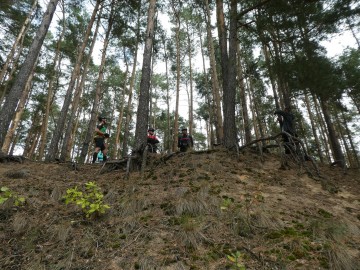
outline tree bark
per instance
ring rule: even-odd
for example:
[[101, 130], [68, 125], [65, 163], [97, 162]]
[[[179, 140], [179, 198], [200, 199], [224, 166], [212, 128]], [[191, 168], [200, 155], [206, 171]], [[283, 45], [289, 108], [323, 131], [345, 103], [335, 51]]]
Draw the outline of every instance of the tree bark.
[[54, 84], [57, 77], [56, 70], [60, 68], [61, 61], [60, 54], [61, 43], [64, 37], [66, 28], [65, 25], [65, 7], [63, 7], [63, 20], [62, 31], [57, 42], [54, 60], [53, 62], [53, 66], [54, 70], [52, 70], [52, 75], [51, 73], [48, 88], [47, 99], [45, 112], [43, 117], [41, 134], [41, 138], [39, 148], [38, 159], [42, 161], [44, 154], [45, 150], [45, 146], [47, 142], [48, 126], [51, 105], [54, 95]]
[[235, 113], [236, 79], [236, 69], [237, 37], [237, 0], [230, 0], [230, 20], [229, 43], [229, 55], [227, 50], [226, 31], [223, 9], [223, 5], [222, 0], [216, 0], [217, 13], [218, 29], [220, 43], [223, 89], [223, 104], [224, 126], [224, 146], [229, 149], [236, 147], [238, 145], [236, 133]]
[[176, 99], [175, 112], [173, 130], [173, 141], [172, 150], [174, 153], [177, 149], [178, 137], [179, 123], [178, 125], [179, 113], [179, 104], [180, 82], [180, 74], [181, 70], [180, 61], [180, 14], [179, 10], [176, 10], [175, 4], [173, 0], [172, 2], [172, 8], [176, 23], [175, 31], [176, 53]]
[[7, 130], [12, 119], [15, 113], [16, 107], [30, 75], [32, 72], [36, 63], [39, 53], [53, 17], [57, 4], [59, 0], [50, 0], [48, 5], [47, 10], [44, 15], [43, 19], [34, 39], [30, 47], [29, 52], [21, 68], [11, 89], [1, 110], [0, 115], [1, 122], [0, 123], [0, 146], [2, 147]]
[[1, 150], [5, 154], [9, 152], [10, 145], [13, 139], [16, 130], [21, 120], [24, 110], [26, 106], [26, 102], [27, 102], [31, 92], [31, 82], [33, 77], [34, 71], [30, 76], [26, 84], [25, 89], [23, 92], [16, 110], [15, 116], [11, 123], [10, 127], [5, 137], [5, 139]]
[[331, 147], [333, 151], [334, 157], [334, 162], [337, 162], [343, 169], [346, 166], [343, 153], [340, 144], [336, 135], [335, 129], [333, 124], [331, 120], [330, 114], [327, 102], [323, 100], [325, 99], [320, 99], [321, 109], [322, 107], [323, 114], [327, 127], [329, 135], [329, 139]]
[[135, 134], [135, 151], [138, 151], [145, 147], [147, 140], [147, 129], [149, 118], [149, 95], [150, 81], [151, 67], [152, 53], [155, 19], [156, 4], [156, 0], [149, 0], [148, 16], [145, 45], [143, 57], [142, 74], [140, 85], [140, 94], [138, 107], [137, 114], [136, 129]]
[[15, 53], [17, 47], [20, 41], [21, 40], [22, 40], [26, 32], [26, 30], [28, 26], [31, 21], [31, 17], [35, 10], [36, 9], [38, 0], [34, 0], [34, 2], [29, 12], [28, 13], [26, 18], [15, 41], [11, 49], [3, 66], [0, 72], [0, 83], [2, 82], [5, 76], [6, 72], [13, 57]]
[[116, 131], [115, 140], [113, 151], [113, 158], [117, 159], [119, 158], [121, 154], [120, 147], [120, 136], [123, 120], [124, 113], [125, 109], [125, 101], [126, 87], [128, 80], [128, 75], [129, 67], [127, 62], [127, 58], [125, 56], [125, 48], [124, 50], [124, 59], [126, 68], [125, 73], [125, 77], [123, 82], [122, 91], [122, 95], [120, 91], [121, 98], [119, 113], [119, 118], [118, 118]]

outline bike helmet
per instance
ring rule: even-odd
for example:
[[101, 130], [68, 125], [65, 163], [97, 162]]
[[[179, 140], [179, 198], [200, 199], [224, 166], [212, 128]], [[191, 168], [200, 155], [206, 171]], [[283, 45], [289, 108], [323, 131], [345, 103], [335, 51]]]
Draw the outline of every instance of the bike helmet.
[[98, 116], [98, 119], [100, 123], [104, 118], [106, 121], [106, 117], [102, 116]]
[[148, 133], [150, 131], [154, 132], [155, 130], [155, 129], [151, 127], [148, 129]]
[[188, 129], [186, 127], [182, 127], [181, 130], [181, 131], [186, 130]]

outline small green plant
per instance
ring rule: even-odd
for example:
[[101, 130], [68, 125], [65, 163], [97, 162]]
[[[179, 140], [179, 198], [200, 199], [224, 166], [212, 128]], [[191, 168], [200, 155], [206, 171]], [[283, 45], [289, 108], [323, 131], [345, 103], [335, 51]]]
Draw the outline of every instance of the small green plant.
[[220, 210], [225, 210], [229, 208], [234, 201], [234, 199], [232, 198], [226, 197], [228, 196], [223, 196], [223, 200], [220, 207], [222, 209]]
[[244, 267], [243, 260], [244, 254], [243, 254], [239, 251], [234, 252], [236, 253], [232, 253], [229, 255], [227, 255], [227, 259], [232, 263], [231, 269], [240, 270], [246, 270], [245, 265]]
[[0, 204], [2, 204], [9, 199], [12, 198], [14, 199], [14, 205], [16, 206], [20, 206], [24, 204], [25, 202], [25, 198], [23, 197], [18, 196], [15, 192], [12, 191], [8, 188], [4, 186], [0, 188]]
[[63, 197], [66, 204], [73, 203], [80, 206], [85, 214], [87, 218], [93, 215], [106, 213], [104, 212], [111, 207], [108, 205], [103, 203], [103, 199], [104, 195], [101, 193], [100, 189], [95, 182], [89, 182], [85, 184], [85, 192], [80, 191], [77, 186], [73, 188], [68, 189]]

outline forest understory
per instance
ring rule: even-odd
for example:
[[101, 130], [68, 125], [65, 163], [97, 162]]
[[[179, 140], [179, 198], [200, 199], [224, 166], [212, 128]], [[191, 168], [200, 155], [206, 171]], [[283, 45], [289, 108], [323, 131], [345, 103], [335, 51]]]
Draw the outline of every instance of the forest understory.
[[[214, 151], [202, 152], [178, 153], [165, 160], [161, 154], [149, 155], [144, 172], [131, 172], [127, 175], [125, 169], [114, 170], [101, 174], [102, 164], [74, 166], [70, 163], [48, 163], [25, 160], [14, 160], [0, 164], [0, 185], [2, 199], [10, 192], [11, 196], [0, 205], [0, 269], [7, 269], [174, 269], [360, 269], [360, 227], [359, 170], [319, 165], [319, 176], [309, 174], [305, 166], [312, 166], [308, 160], [301, 167], [289, 161], [287, 169], [280, 169], [282, 161], [277, 151], [261, 154], [248, 150], [239, 154], [219, 149]], [[76, 187], [85, 193], [85, 184], [94, 182], [104, 196], [103, 202], [110, 207], [101, 214], [90, 214], [88, 218], [79, 205], [66, 203], [64, 198], [68, 190]]]

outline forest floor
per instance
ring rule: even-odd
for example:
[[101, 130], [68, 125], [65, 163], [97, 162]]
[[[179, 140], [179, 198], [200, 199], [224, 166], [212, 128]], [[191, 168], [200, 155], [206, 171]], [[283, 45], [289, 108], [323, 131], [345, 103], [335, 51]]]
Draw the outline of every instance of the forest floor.
[[[161, 155], [152, 155], [142, 176], [139, 171], [131, 173], [127, 179], [124, 168], [100, 174], [101, 165], [86, 164], [74, 168], [71, 163], [46, 163], [29, 161], [0, 163], [0, 187], [7, 187], [13, 197], [0, 205], [0, 269], [79, 269], [99, 269], [103, 270], [130, 269], [328, 269], [360, 269], [360, 187], [360, 171], [349, 169], [345, 172], [337, 167], [319, 166], [320, 177], [309, 175], [304, 168], [292, 163], [287, 170], [280, 170], [280, 157], [276, 152], [263, 154], [247, 151], [239, 155], [222, 150], [200, 153], [194, 152], [177, 154], [165, 161]], [[83, 190], [86, 182], [94, 181], [104, 195], [104, 202], [111, 207], [103, 214], [87, 218], [79, 206], [65, 203], [63, 197], [68, 189], [78, 186], [78, 190]], [[16, 206], [16, 197], [25, 199], [25, 203]]]

